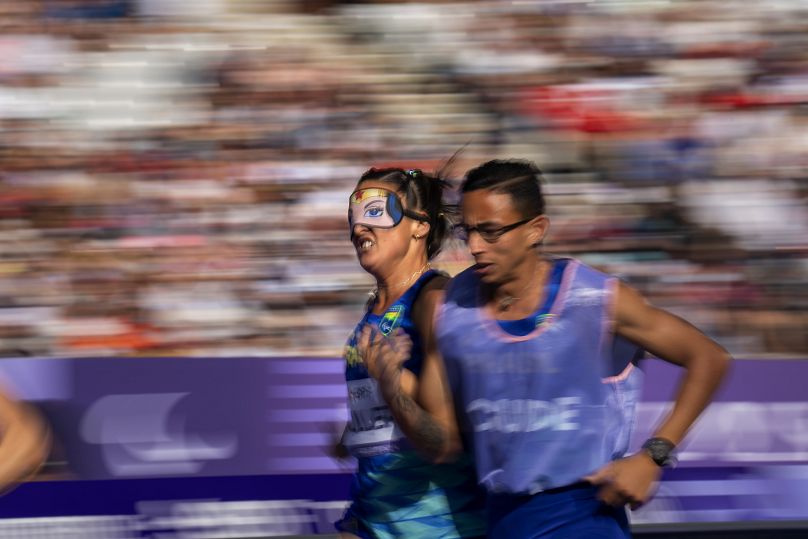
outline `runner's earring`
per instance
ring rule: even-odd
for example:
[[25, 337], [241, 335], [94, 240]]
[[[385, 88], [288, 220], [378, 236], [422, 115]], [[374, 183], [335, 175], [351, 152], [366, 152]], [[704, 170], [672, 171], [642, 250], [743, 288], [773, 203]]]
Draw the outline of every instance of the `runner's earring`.
[[430, 228], [430, 224], [426, 221], [422, 221], [418, 223], [418, 227], [424, 232], [416, 232], [412, 235], [416, 240], [420, 240], [428, 236], [428, 233]]

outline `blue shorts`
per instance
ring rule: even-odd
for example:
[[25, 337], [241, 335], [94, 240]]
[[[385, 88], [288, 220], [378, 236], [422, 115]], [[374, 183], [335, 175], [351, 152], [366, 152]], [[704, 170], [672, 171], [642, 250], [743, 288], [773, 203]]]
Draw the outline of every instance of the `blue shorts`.
[[627, 539], [631, 537], [626, 511], [624, 507], [617, 508], [602, 503], [596, 496], [598, 488], [588, 483], [578, 483], [570, 486], [529, 495], [488, 494], [488, 538], [494, 539]]

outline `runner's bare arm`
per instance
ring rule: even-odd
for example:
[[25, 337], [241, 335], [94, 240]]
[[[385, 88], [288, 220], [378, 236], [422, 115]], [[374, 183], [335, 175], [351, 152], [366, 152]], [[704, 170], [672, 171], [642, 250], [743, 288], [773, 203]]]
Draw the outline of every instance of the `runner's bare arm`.
[[673, 408], [655, 432], [655, 436], [666, 438], [675, 444], [679, 444], [691, 426], [706, 407], [727, 372], [731, 359], [728, 353], [720, 346], [686, 321], [668, 312], [651, 305], [635, 290], [622, 283], [619, 286], [616, 302], [616, 333], [634, 342], [658, 358], [682, 367], [686, 370], [678, 389]]
[[[654, 437], [660, 437], [678, 445], [698, 417], [705, 409], [726, 373], [730, 362], [730, 356], [725, 350], [686, 321], [668, 312], [652, 306], [636, 291], [620, 282], [615, 307], [615, 332], [630, 340], [661, 359], [683, 367], [685, 374], [679, 386], [673, 408], [654, 433]], [[599, 497], [607, 503], [618, 506], [628, 503], [635, 509], [650, 500], [662, 470], [644, 451], [608, 464], [586, 479], [601, 486]]]
[[424, 288], [414, 306], [413, 318], [422, 340], [424, 358], [421, 373], [417, 380], [413, 373], [400, 367], [409, 355], [410, 341], [403, 333], [386, 339], [377, 333], [371, 336], [371, 330], [365, 331], [360, 340], [371, 373], [379, 382], [381, 391], [390, 408], [396, 422], [414, 446], [427, 458], [435, 462], [451, 460], [461, 446], [455, 419], [451, 394], [434, 337], [433, 322], [436, 309], [443, 297], [444, 278], [436, 278]]
[[34, 409], [24, 403], [19, 402], [0, 392], [0, 430], [2, 434], [0, 438], [0, 491], [4, 491], [12, 487], [19, 482], [34, 474], [44, 462], [50, 450], [50, 432], [45, 422]]

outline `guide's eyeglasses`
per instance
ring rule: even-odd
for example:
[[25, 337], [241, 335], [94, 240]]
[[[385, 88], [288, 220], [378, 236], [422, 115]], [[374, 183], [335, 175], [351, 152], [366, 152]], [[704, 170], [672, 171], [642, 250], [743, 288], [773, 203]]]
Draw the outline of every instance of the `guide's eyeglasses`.
[[508, 232], [517, 228], [533, 220], [536, 217], [531, 217], [515, 223], [496, 228], [486, 228], [470, 227], [464, 224], [458, 224], [453, 227], [456, 236], [463, 241], [468, 242], [471, 233], [475, 232], [479, 233], [482, 239], [489, 243], [495, 243], [501, 237]]

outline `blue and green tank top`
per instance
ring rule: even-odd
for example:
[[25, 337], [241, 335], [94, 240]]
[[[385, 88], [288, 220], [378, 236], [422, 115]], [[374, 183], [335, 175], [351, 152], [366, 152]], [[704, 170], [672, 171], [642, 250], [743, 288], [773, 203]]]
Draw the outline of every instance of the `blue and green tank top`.
[[358, 336], [365, 324], [375, 324], [383, 335], [390, 335], [400, 328], [407, 333], [413, 342], [411, 357], [403, 366], [419, 377], [423, 362], [421, 340], [412, 317], [412, 308], [421, 290], [439, 272], [431, 270], [426, 272], [383, 314], [376, 315], [368, 311], [352, 333], [345, 348], [345, 375], [349, 394], [350, 422], [342, 441], [357, 460], [357, 469], [351, 484], [352, 503], [337, 528], [367, 538], [460, 538], [483, 537], [485, 533], [484, 503], [470, 457], [464, 453], [453, 463], [433, 464], [420, 456], [410, 445], [397, 425], [374, 380], [369, 375], [357, 346]]

